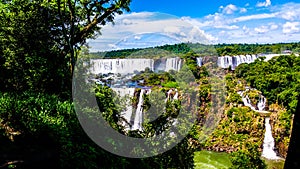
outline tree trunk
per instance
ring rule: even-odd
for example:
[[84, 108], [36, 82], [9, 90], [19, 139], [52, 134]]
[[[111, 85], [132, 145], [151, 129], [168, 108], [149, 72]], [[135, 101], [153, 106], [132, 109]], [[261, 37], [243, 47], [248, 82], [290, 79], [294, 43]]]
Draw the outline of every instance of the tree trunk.
[[292, 132], [289, 145], [287, 156], [284, 167], [284, 169], [295, 169], [300, 168], [300, 96], [299, 94], [298, 101], [296, 111], [294, 114], [294, 118], [293, 123]]

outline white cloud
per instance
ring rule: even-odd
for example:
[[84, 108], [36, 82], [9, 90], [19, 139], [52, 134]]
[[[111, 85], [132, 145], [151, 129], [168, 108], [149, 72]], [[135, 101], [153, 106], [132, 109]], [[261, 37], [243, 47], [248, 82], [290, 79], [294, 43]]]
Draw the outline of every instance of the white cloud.
[[278, 17], [289, 21], [293, 21], [300, 20], [300, 4], [298, 3], [299, 4], [293, 3], [287, 3], [289, 4], [285, 4], [274, 9], [278, 11], [278, 15], [277, 15]]
[[[217, 38], [206, 32], [198, 28], [197, 26], [197, 30], [194, 25], [189, 22], [187, 22], [188, 18], [178, 18], [174, 16], [165, 14], [157, 13], [142, 12], [140, 13], [136, 13], [128, 14], [116, 17], [114, 25], [110, 24], [106, 25], [102, 28], [102, 33], [101, 37], [89, 43], [98, 48], [90, 51], [101, 50], [119, 49], [119, 44], [123, 44], [123, 46], [126, 39], [126, 47], [134, 48], [135, 43], [138, 47], [138, 45], [144, 43], [145, 40], [142, 35], [146, 33], [151, 34], [162, 34], [170, 38], [164, 42], [169, 43], [173, 42], [189, 42], [210, 43], [211, 40], [216, 40]], [[145, 42], [152, 45], [163, 45], [163, 42], [158, 39], [154, 39], [153, 41], [149, 42]], [[127, 40], [126, 37], [130, 37]]]
[[169, 26], [164, 28], [164, 32], [169, 33], [175, 33], [179, 34], [180, 33], [180, 29], [177, 27], [173, 26]]
[[208, 27], [213, 28], [222, 29], [226, 29], [230, 30], [239, 29], [239, 26], [230, 24], [231, 22], [231, 20], [226, 18], [223, 14], [217, 13], [213, 14], [211, 14], [205, 17], [203, 21], [198, 20], [188, 17], [184, 17], [183, 19], [200, 28]]
[[[119, 48], [115, 43], [125, 39], [124, 37], [131, 37], [131, 39], [127, 39], [128, 44], [133, 45], [138, 42], [144, 43], [145, 39], [144, 33], [158, 33], [171, 37], [170, 42], [176, 40], [183, 42], [197, 42], [204, 43], [208, 42], [215, 43], [265, 43], [288, 42], [299, 41], [300, 37], [300, 3], [288, 3], [280, 5], [274, 5], [269, 8], [264, 8], [257, 10], [254, 5], [262, 6], [262, 7], [271, 5], [271, 1], [258, 0], [257, 4], [251, 2], [252, 4], [247, 3], [245, 6], [241, 7], [231, 4], [219, 7], [215, 12], [201, 18], [193, 18], [188, 16], [179, 18], [158, 13], [152, 12], [145, 12], [125, 14], [116, 17], [114, 26], [110, 24], [103, 26], [101, 38], [88, 42], [94, 45], [97, 44], [97, 49], [102, 50], [108, 50], [111, 48]], [[151, 41], [151, 43], [155, 44], [155, 41]]]
[[205, 43], [210, 43], [214, 42], [218, 40], [218, 38], [217, 38], [212, 35], [207, 33], [203, 30], [200, 29], [196, 27], [195, 27], [189, 32], [189, 36], [187, 40], [186, 38], [187, 41], [192, 42], [199, 42], [199, 39], [202, 39], [202, 42], [204, 39], [204, 43], [207, 42]]
[[264, 2], [259, 2], [255, 5], [258, 7], [267, 7], [271, 5], [271, 0], [267, 0]]
[[250, 30], [245, 24], [242, 29], [243, 30], [245, 34], [249, 34], [250, 32]]
[[282, 32], [286, 34], [290, 34], [299, 32], [300, 30], [298, 26], [300, 25], [300, 22], [286, 22], [283, 26], [283, 28]]
[[270, 25], [270, 30], [276, 30], [278, 27], [278, 25], [273, 23], [271, 24]]
[[122, 22], [124, 25], [129, 25], [133, 24], [133, 21], [128, 19], [123, 19]]
[[142, 37], [137, 35], [135, 36], [134, 37], [135, 40], [140, 40], [141, 38]]
[[265, 13], [261, 14], [252, 14], [254, 15], [241, 16], [234, 19], [233, 22], [241, 22], [250, 20], [265, 19], [272, 18], [276, 17], [276, 13]]
[[247, 9], [245, 8], [240, 8], [240, 13], [246, 13], [247, 11]]
[[218, 25], [214, 26], [215, 28], [226, 29], [230, 30], [239, 29], [239, 26], [235, 25]]
[[118, 49], [118, 47], [114, 44], [108, 44], [108, 47], [112, 49]]
[[255, 32], [260, 33], [260, 34], [265, 33], [269, 31], [269, 28], [266, 26], [262, 26], [254, 28]]
[[230, 4], [225, 7], [221, 6], [220, 8], [224, 10], [221, 11], [226, 14], [232, 14], [236, 11], [238, 10], [237, 6], [233, 5], [234, 4]]
[[298, 14], [294, 11], [286, 11], [284, 12], [286, 13], [282, 14], [282, 18], [284, 18], [284, 19], [293, 21], [294, 20], [298, 17]]

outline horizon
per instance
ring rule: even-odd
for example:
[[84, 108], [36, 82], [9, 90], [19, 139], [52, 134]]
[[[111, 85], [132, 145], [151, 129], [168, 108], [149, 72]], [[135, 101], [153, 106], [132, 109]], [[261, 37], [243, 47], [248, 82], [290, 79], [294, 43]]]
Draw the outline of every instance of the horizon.
[[[100, 51], [88, 52], [90, 53], [97, 54], [101, 53], [116, 52], [120, 52], [128, 50], [141, 50], [154, 49], [158, 48], [158, 49], [162, 47], [170, 45], [170, 46], [174, 45], [187, 44], [194, 44], [201, 45], [214, 46], [223, 45], [227, 46], [234, 45], [272, 45], [283, 44], [281, 45], [290, 44], [296, 44], [300, 43], [300, 40], [296, 42], [287, 42], [269, 43], [225, 43], [211, 44], [197, 43], [199, 42], [193, 43], [188, 42], [184, 43], [183, 42], [179, 43], [171, 44], [167, 44], [161, 45], [148, 47], [134, 48], [116, 49], [108, 50], [110, 51]], [[258, 53], [261, 54], [274, 54], [272, 53], [264, 52], [266, 53]], [[281, 50], [281, 53], [287, 50], [291, 50], [289, 49], [283, 49], [285, 50]]]

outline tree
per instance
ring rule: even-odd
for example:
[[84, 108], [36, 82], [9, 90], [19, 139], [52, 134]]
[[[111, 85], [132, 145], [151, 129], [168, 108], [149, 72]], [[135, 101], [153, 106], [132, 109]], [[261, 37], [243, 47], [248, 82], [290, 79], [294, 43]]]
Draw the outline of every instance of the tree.
[[294, 113], [294, 118], [292, 132], [290, 139], [290, 141], [287, 156], [285, 163], [284, 168], [285, 169], [299, 168], [300, 166], [299, 158], [300, 154], [300, 150], [299, 146], [300, 138], [299, 132], [300, 132], [300, 95], [298, 97], [298, 103], [295, 114]]
[[233, 152], [231, 155], [230, 153], [232, 165], [230, 168], [231, 169], [249, 169], [247, 168], [256, 169], [264, 169], [266, 168], [266, 164], [265, 163], [260, 157], [261, 154], [257, 151], [258, 147], [258, 145], [256, 144], [251, 145], [251, 144], [246, 143], [246, 149], [238, 150], [237, 152]]
[[70, 61], [71, 65], [71, 72], [73, 72], [75, 64], [77, 58], [76, 53], [76, 49], [86, 42], [86, 39], [89, 38], [95, 37], [96, 33], [100, 33], [101, 28], [108, 22], [113, 22], [114, 18], [116, 14], [122, 14], [124, 10], [128, 12], [130, 10], [129, 7], [131, 0], [101, 0], [97, 1], [91, 0], [57, 0], [53, 2], [44, 2], [43, 4], [49, 11], [55, 24], [57, 23], [56, 29], [61, 30], [62, 33], [60, 39], [63, 45], [62, 52], [63, 55], [69, 54]]
[[36, 90], [44, 92], [53, 90], [57, 93], [66, 92], [70, 93], [71, 85], [71, 79], [79, 50], [81, 46], [85, 44], [86, 39], [96, 37], [97, 33], [100, 33], [101, 28], [106, 24], [113, 21], [116, 14], [122, 14], [124, 10], [129, 12], [129, 5], [132, 0], [101, 0], [97, 1], [91, 0], [62, 0], [48, 1], [13, 0], [9, 1], [2, 1], [0, 4], [0, 47], [0, 67], [1, 71], [0, 86], [8, 90], [13, 91]]

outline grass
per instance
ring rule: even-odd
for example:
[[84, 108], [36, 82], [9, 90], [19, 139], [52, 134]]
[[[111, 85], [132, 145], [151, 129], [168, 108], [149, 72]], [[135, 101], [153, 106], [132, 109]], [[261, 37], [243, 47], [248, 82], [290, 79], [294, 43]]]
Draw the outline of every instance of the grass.
[[230, 167], [231, 163], [229, 158], [229, 154], [225, 153], [214, 152], [210, 151], [203, 151], [205, 150], [201, 151], [195, 152], [194, 161], [195, 165], [195, 169], [225, 169]]

